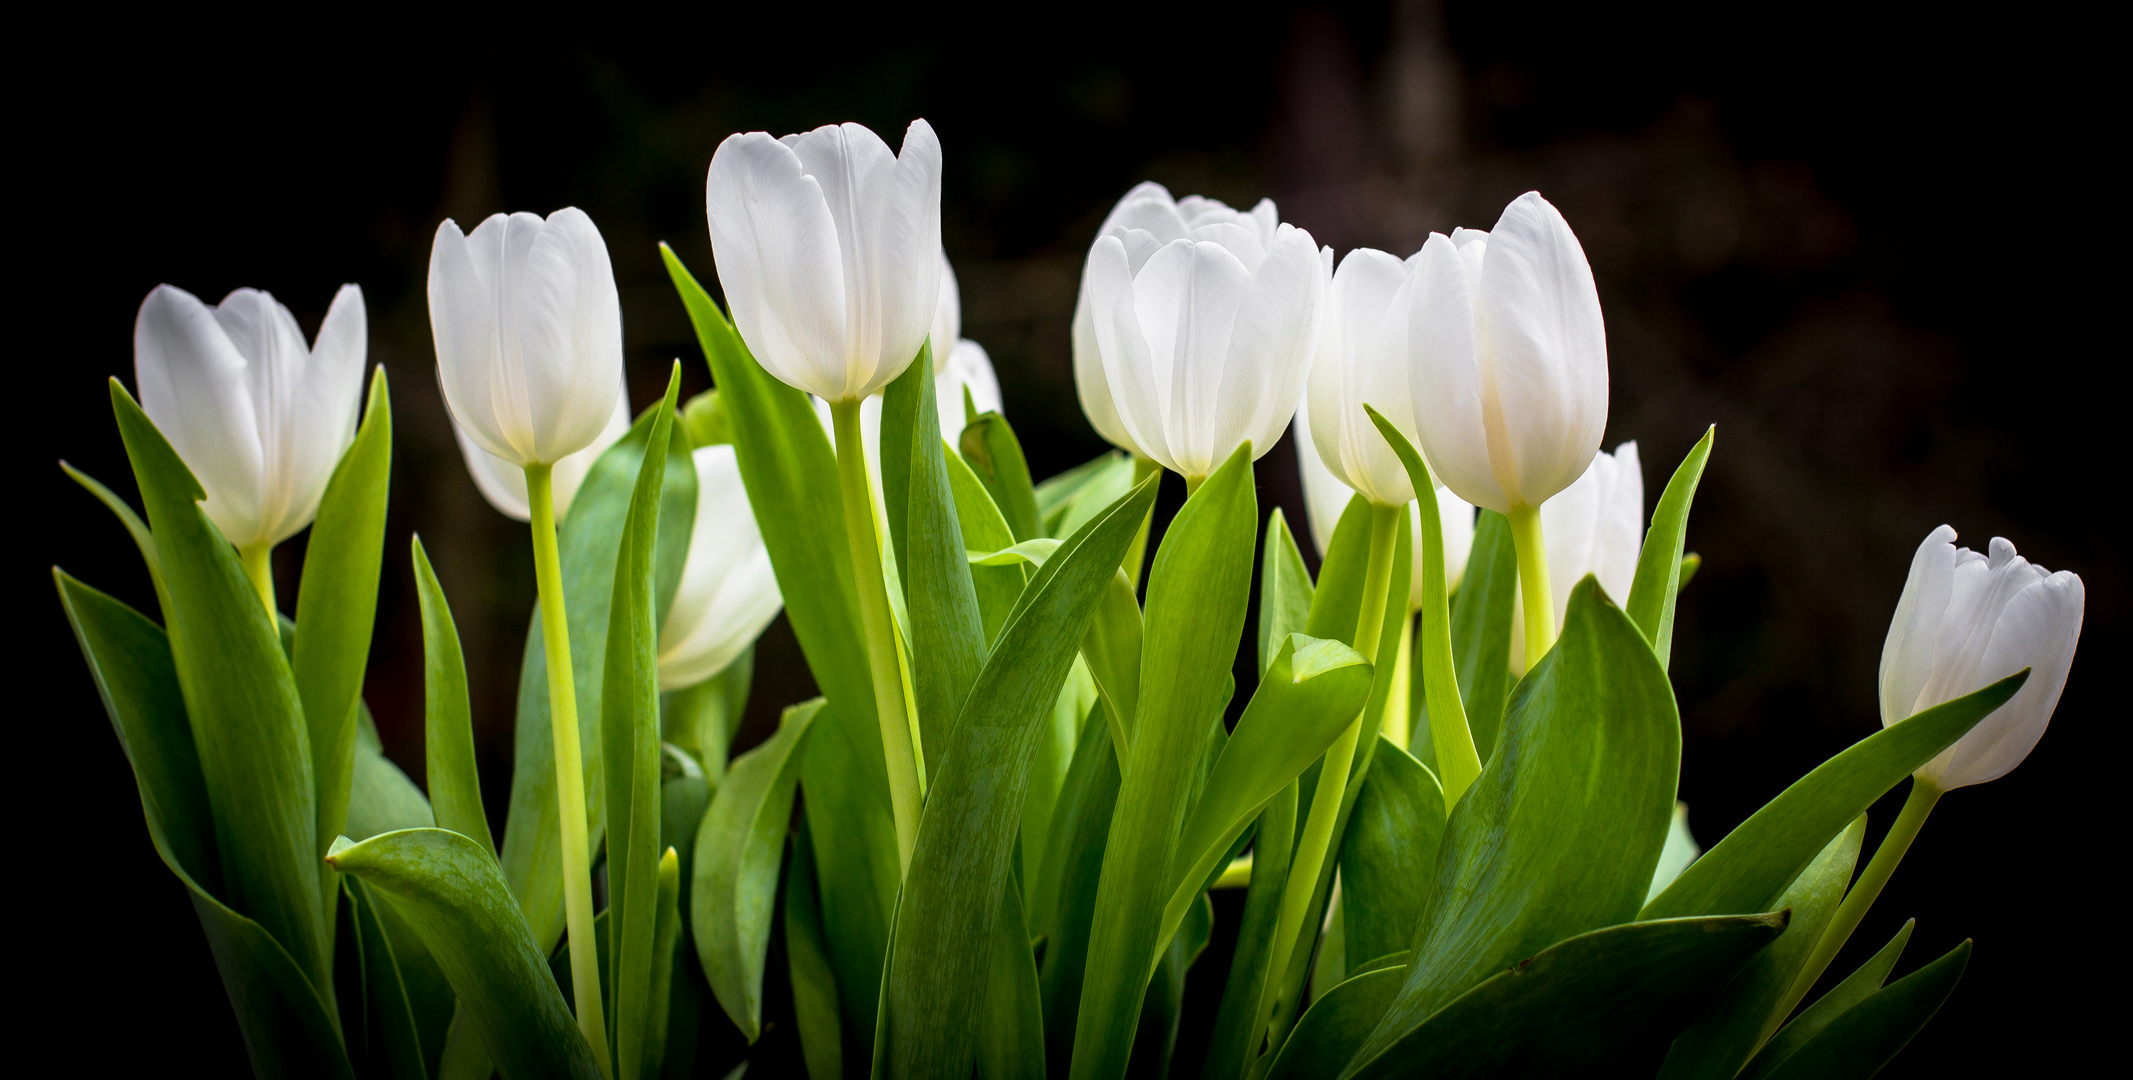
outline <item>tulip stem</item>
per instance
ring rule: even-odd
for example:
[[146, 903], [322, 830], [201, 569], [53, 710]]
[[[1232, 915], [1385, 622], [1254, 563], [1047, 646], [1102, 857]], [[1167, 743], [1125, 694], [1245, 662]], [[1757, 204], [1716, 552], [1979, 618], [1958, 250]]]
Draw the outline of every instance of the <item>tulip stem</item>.
[[[1483, 769], [1464, 710], [1451, 641], [1443, 527], [1433, 482], [1416, 484], [1422, 548], [1424, 594], [1421, 606], [1422, 673], [1425, 699], [1445, 809], [1448, 813]], [[1539, 534], [1536, 516], [1532, 546], [1539, 551]], [[1520, 543], [1521, 560], [1526, 545]]]
[[1881, 892], [1944, 792], [1935, 784], [1915, 776], [1906, 802], [1867, 866], [1843, 900], [1787, 994], [1783, 1007], [1772, 1014], [1778, 1021], [1790, 1015], [1841, 950]]
[[[1298, 945], [1308, 908], [1331, 844], [1358, 742], [1367, 705], [1326, 750], [1309, 810], [1282, 894], [1273, 941], [1272, 966], [1263, 994], [1280, 995], [1286, 991], [1286, 968]], [[1367, 659], [1375, 663], [1386, 608], [1398, 528], [1404, 526], [1405, 508], [1373, 505], [1368, 559], [1353, 647]], [[1271, 1020], [1275, 1008], [1294, 1005], [1276, 997], [1259, 1014], [1262, 1022]]]
[[278, 607], [275, 596], [271, 562], [272, 543], [263, 542], [252, 546], [239, 548], [240, 561], [246, 574], [262, 603], [270, 621], [278, 625]]
[[1401, 635], [1398, 648], [1395, 654], [1390, 686], [1383, 711], [1380, 732], [1387, 740], [1404, 749], [1408, 749], [1412, 741], [1413, 700], [1412, 695], [1413, 642], [1415, 619], [1411, 616], [1400, 621]]
[[582, 758], [569, 633], [560, 567], [550, 464], [525, 465], [548, 688], [559, 821], [562, 881], [577, 1022], [605, 1076], [610, 1070], [593, 908]]
[[861, 400], [831, 403], [847, 541], [853, 570], [889, 784], [901, 870], [909, 871], [922, 804], [915, 750], [905, 701], [893, 621], [874, 526], [874, 511], [861, 418]]
[[[1154, 507], [1152, 501], [1127, 549], [1122, 565], [1129, 583], [1138, 589], [1151, 529]], [[1135, 454], [1132, 459], [1133, 467], [1133, 484], [1136, 488], [1149, 477], [1160, 475], [1163, 466], [1151, 459]]]
[[1553, 599], [1538, 507], [1518, 506], [1507, 515], [1511, 527], [1517, 559], [1521, 588], [1525, 643], [1525, 668], [1530, 672], [1552, 646], [1555, 639]]

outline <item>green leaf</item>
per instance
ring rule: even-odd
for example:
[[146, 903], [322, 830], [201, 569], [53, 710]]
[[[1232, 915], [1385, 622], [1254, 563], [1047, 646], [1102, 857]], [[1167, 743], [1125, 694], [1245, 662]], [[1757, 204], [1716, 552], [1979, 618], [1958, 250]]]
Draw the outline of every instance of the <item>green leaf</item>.
[[1407, 968], [1403, 963], [1358, 973], [1337, 985], [1311, 1005], [1285, 1041], [1266, 1074], [1267, 1080], [1309, 1080], [1325, 1076], [1330, 1063], [1347, 1061], [1388, 1008], [1404, 980]]
[[[1628, 923], [1587, 932], [1555, 944], [1493, 976], [1442, 1007], [1398, 1042], [1359, 1054], [1342, 1075], [1343, 1079], [1409, 1077], [1440, 1078], [1599, 1075], [1675, 1026], [1785, 928], [1785, 913]], [[1515, 702], [1509, 725], [1517, 725]]]
[[823, 705], [820, 699], [786, 709], [775, 735], [737, 760], [713, 796], [697, 836], [691, 892], [691, 924], [703, 969], [721, 1006], [751, 1044], [761, 1035], [762, 983], [783, 849], [802, 757], [800, 751], [819, 723]]
[[1051, 478], [1036, 486], [1034, 494], [1042, 535], [1058, 538], [1070, 536], [1091, 518], [1129, 491], [1135, 483], [1132, 458], [1114, 449], [1099, 457]]
[[1688, 807], [1686, 803], [1677, 800], [1668, 835], [1651, 883], [1647, 891], [1646, 903], [1660, 894], [1702, 853], [1687, 824]]
[[146, 508], [168, 594], [165, 616], [169, 644], [214, 822], [225, 899], [281, 942], [330, 1004], [331, 944], [323, 909], [315, 836], [318, 820], [308, 729], [278, 635], [230, 546], [199, 506], [205, 492], [144, 412], [114, 378], [109, 385], [113, 406]]
[[731, 420], [717, 390], [711, 389], [693, 397], [684, 405], [682, 413], [682, 429], [692, 450], [715, 445], [730, 444], [734, 441]]
[[655, 1015], [664, 1018], [665, 1002], [650, 998], [658, 964], [656, 949], [659, 895], [661, 768], [655, 552], [662, 523], [665, 470], [670, 460], [681, 370], [677, 360], [663, 401], [653, 409], [653, 423], [632, 492], [613, 577], [606, 639], [601, 722], [607, 829], [606, 862], [613, 963], [608, 967], [606, 995], [617, 1080], [637, 1080], [658, 1051], [646, 1041]]
[[1005, 888], [1003, 901], [991, 935], [991, 954], [988, 983], [976, 1045], [976, 1073], [980, 1080], [1043, 1080], [1045, 1073], [1045, 1049], [1041, 999], [1036, 966], [1018, 887]]
[[1137, 1023], [1135, 1041], [1128, 1072], [1134, 1076], [1162, 1075], [1174, 1058], [1183, 1009], [1183, 1000], [1189, 971], [1206, 947], [1213, 930], [1213, 907], [1206, 893], [1199, 893], [1177, 933], [1169, 941], [1155, 967]]
[[883, 1020], [887, 1075], [917, 1077], [959, 1075], [971, 1067], [977, 1016], [987, 983], [988, 952], [961, 945], [989, 939], [1011, 876], [1011, 860], [1036, 743], [1107, 583], [1155, 495], [1154, 484], [1143, 484], [1062, 544], [1030, 581], [1012, 612], [965, 703], [928, 794], [898, 912], [887, 970]]
[[1452, 604], [1451, 627], [1457, 676], [1471, 732], [1481, 761], [1486, 765], [1494, 750], [1510, 685], [1509, 666], [1517, 569], [1515, 549], [1508, 521], [1502, 514], [1483, 509], [1478, 518], [1468, 562]]
[[804, 813], [794, 838], [792, 859], [787, 863], [784, 910], [786, 952], [802, 1054], [811, 1080], [839, 1080], [843, 1073], [838, 989], [822, 929], [809, 828]]
[[464, 659], [455, 623], [443, 591], [418, 535], [411, 543], [424, 646], [426, 771], [430, 798], [437, 826], [461, 833], [495, 854], [494, 842], [481, 797]]
[[1245, 444], [1199, 486], [1171, 522], [1150, 572], [1138, 711], [1128, 728], [1132, 741], [1112, 830], [1105, 850], [1075, 1036], [1073, 1077], [1119, 1076], [1128, 1064], [1151, 962], [1161, 947], [1161, 913], [1171, 891], [1172, 864], [1209, 724], [1222, 713], [1232, 689], [1230, 673], [1248, 604], [1257, 525], [1250, 447]]
[[300, 966], [264, 928], [216, 899], [222, 884], [213, 817], [167, 638], [162, 628], [120, 602], [55, 569], [53, 573], [61, 601], [137, 783], [149, 836], [162, 860], [188, 889], [241, 1029], [255, 1073], [262, 1077], [354, 1076], [335, 1019]]
[[1259, 1013], [1274, 951], [1271, 945], [1289, 869], [1298, 814], [1298, 785], [1292, 782], [1261, 812], [1253, 844], [1253, 865], [1238, 937], [1202, 1075], [1210, 1080], [1236, 1080], [1257, 1057], [1267, 1019]]
[[1650, 528], [1644, 541], [1626, 607], [1628, 613], [1652, 645], [1663, 666], [1669, 662], [1677, 593], [1683, 580], [1683, 554], [1688, 515], [1693, 498], [1711, 450], [1716, 426], [1708, 428], [1676, 471], [1655, 507]]
[[384, 755], [366, 709], [360, 709], [355, 743], [352, 753], [352, 777], [345, 834], [352, 839], [361, 839], [401, 829], [434, 827], [434, 813], [422, 790], [394, 763]]
[[1266, 527], [1260, 585], [1260, 606], [1258, 616], [1258, 668], [1263, 674], [1290, 633], [1301, 632], [1307, 624], [1315, 588], [1281, 508], [1277, 507], [1270, 512]]
[[1017, 540], [1027, 540], [1040, 536], [1036, 503], [1030, 475], [1022, 450], [1009, 422], [997, 412], [987, 412], [979, 416], [962, 430], [958, 443], [960, 453], [1002, 512]]
[[[995, 552], [1015, 549], [1017, 541], [1006, 520], [978, 477], [959, 456], [945, 456], [942, 464], [946, 468], [966, 551]], [[998, 566], [971, 565], [969, 571], [977, 594], [987, 642], [996, 640], [1008, 614], [1027, 581], [1026, 560], [1010, 559]]]
[[108, 508], [120, 521], [136, 544], [150, 575], [152, 585], [158, 599], [159, 609], [168, 611], [169, 603], [153, 535], [146, 524], [121, 497], [101, 483], [62, 460], [59, 465], [63, 471]]
[[401, 912], [444, 971], [499, 1071], [506, 1079], [565, 1076], [593, 1080], [602, 1073], [566, 1005], [547, 964], [494, 859], [474, 841], [452, 830], [413, 829], [389, 833], [353, 845], [339, 840], [326, 859], [339, 871], [361, 878]]
[[756, 647], [751, 643], [723, 670], [696, 685], [666, 694], [663, 723], [665, 739], [691, 754], [713, 781], [725, 774], [730, 740], [741, 722], [751, 689]]
[[1142, 612], [1131, 580], [1122, 568], [1108, 584], [1082, 643], [1082, 653], [1101, 699], [1114, 752], [1120, 760], [1126, 760], [1130, 750], [1133, 720], [1137, 715], [1145, 630]]
[[1726, 1080], [1734, 1076], [1785, 1018], [1778, 1010], [1786, 1004], [1788, 992], [1836, 911], [1851, 880], [1866, 825], [1864, 814], [1833, 839], [1772, 904], [1774, 910], [1789, 910], [1793, 916], [1785, 933], [1771, 946], [1755, 956], [1675, 1040], [1659, 1076], [1663, 1080], [1692, 1080], [1705, 1077]]
[[681, 923], [679, 908], [680, 886], [680, 863], [677, 848], [667, 845], [662, 851], [657, 870], [657, 905], [647, 1010], [643, 1075], [659, 1075], [667, 1047]]
[[359, 1037], [351, 1031], [351, 1040], [365, 1045], [366, 1073], [401, 1080], [425, 1080], [428, 1075], [409, 997], [395, 953], [378, 912], [378, 902], [359, 881], [350, 883], [350, 910], [360, 959], [363, 1011], [368, 1031]]
[[1805, 1009], [1765, 1044], [1740, 1074], [1742, 1080], [1766, 1080], [1768, 1073], [1810, 1042], [1834, 1021], [1878, 991], [1900, 958], [1915, 926], [1915, 920], [1907, 920], [1890, 942], [1853, 973]]
[[1120, 782], [1115, 745], [1100, 710], [1092, 709], [1083, 723], [1074, 756], [1054, 807], [1051, 832], [1036, 878], [1031, 884], [1030, 930], [1047, 941], [1039, 973], [1044, 1010], [1047, 1059], [1053, 1072], [1063, 1074], [1070, 1058], [1097, 888]]
[[1965, 971], [1973, 946], [1967, 938], [1946, 954], [1900, 980], [1877, 991], [1832, 1020], [1822, 1030], [1781, 1060], [1772, 1061], [1758, 1076], [1778, 1080], [1862, 1080], [1875, 1075], [1905, 1047], [1945, 1004]]
[[1172, 887], [1157, 940], [1159, 946], [1168, 941], [1215, 873], [1227, 862], [1231, 847], [1262, 810], [1310, 764], [1318, 759], [1356, 716], [1370, 691], [1373, 667], [1346, 644], [1293, 634], [1286, 638], [1220, 753], [1177, 842], [1170, 879]]
[[1646, 892], [1672, 817], [1679, 762], [1679, 719], [1666, 675], [1643, 636], [1589, 575], [1573, 589], [1561, 638], [1512, 695], [1496, 759], [1450, 813], [1413, 943], [1415, 959], [1401, 992], [1362, 1052], [1366, 1060], [1387, 1052], [1441, 1007], [1494, 973], [1565, 938], [1632, 919]]
[[[296, 611], [298, 629], [289, 665], [307, 721], [317, 794], [316, 855], [323, 855], [329, 844], [345, 830], [353, 768], [354, 729], [375, 618], [390, 477], [392, 424], [384, 367], [375, 368], [365, 415], [352, 444], [340, 459], [324, 491], [307, 542]], [[335, 883], [325, 883], [330, 906]]]
[[1873, 734], [1829, 759], [1774, 798], [1688, 867], [1674, 883], [1642, 909], [1641, 919], [1768, 909], [1769, 901], [1804, 869], [1828, 841], [1883, 794], [1958, 739], [2015, 693], [2028, 676], [2027, 669], [1966, 696], [1935, 707]]
[[1387, 741], [1380, 747], [1359, 795], [1339, 852], [1348, 956], [1369, 958], [1410, 948], [1446, 823], [1442, 790], [1435, 776], [1405, 751]]

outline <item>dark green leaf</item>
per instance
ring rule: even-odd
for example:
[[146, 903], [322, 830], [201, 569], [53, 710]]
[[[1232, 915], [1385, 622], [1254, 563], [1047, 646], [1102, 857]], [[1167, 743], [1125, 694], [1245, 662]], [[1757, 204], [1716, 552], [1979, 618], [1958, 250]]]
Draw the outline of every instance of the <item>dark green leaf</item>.
[[681, 939], [680, 894], [680, 862], [677, 848], [663, 847], [657, 870], [657, 894], [656, 919], [647, 998], [648, 1017], [645, 1026], [645, 1056], [640, 1075], [651, 1076], [660, 1074], [667, 1046], [676, 966], [686, 961], [677, 956]]
[[1040, 968], [1040, 987], [1044, 1002], [1047, 1057], [1052, 1072], [1063, 1075], [1070, 1059], [1097, 888], [1120, 782], [1115, 745], [1100, 709], [1092, 709], [1081, 729], [1073, 759], [1055, 805], [1051, 835], [1031, 889], [1031, 932], [1047, 941]]
[[424, 640], [426, 770], [431, 803], [438, 826], [466, 835], [494, 854], [494, 844], [481, 798], [464, 659], [451, 609], [420, 540], [415, 536], [411, 546]]
[[976, 1044], [976, 1073], [980, 1080], [1044, 1080], [1045, 1052], [1040, 989], [1019, 889], [1009, 883], [991, 937], [991, 957], [987, 988]]
[[1134, 1076], [1164, 1076], [1175, 1054], [1188, 972], [1210, 940], [1213, 929], [1213, 910], [1207, 894], [1199, 893], [1174, 937], [1170, 939], [1155, 967], [1138, 1020], [1133, 1052], [1127, 1072]]
[[1668, 664], [1677, 595], [1682, 579], [1686, 524], [1696, 489], [1710, 453], [1715, 433], [1715, 426], [1707, 430], [1673, 475], [1655, 508], [1626, 605], [1627, 612], [1650, 641], [1663, 666]]
[[[969, 465], [959, 457], [947, 456], [942, 462], [948, 476], [966, 551], [997, 552], [1013, 549], [1017, 542], [1004, 516]], [[978, 597], [987, 643], [995, 641], [1027, 579], [1025, 563], [1009, 559], [997, 565], [974, 564], [968, 568]]]
[[1515, 550], [1507, 518], [1486, 508], [1479, 513], [1468, 562], [1451, 609], [1451, 627], [1458, 680], [1470, 729], [1481, 761], [1485, 764], [1491, 760], [1510, 686], [1509, 665], [1517, 568]]
[[1343, 839], [1340, 857], [1347, 952], [1350, 957], [1375, 957], [1410, 948], [1429, 884], [1445, 824], [1442, 790], [1435, 777], [1415, 759], [1389, 741], [1379, 746]]
[[352, 750], [352, 778], [345, 835], [352, 839], [365, 839], [383, 833], [404, 829], [433, 827], [435, 822], [433, 810], [424, 794], [400, 768], [383, 754], [374, 726], [370, 723], [367, 710], [359, 707], [356, 740]]
[[1238, 940], [1202, 1074], [1203, 1080], [1238, 1080], [1257, 1057], [1267, 1018], [1259, 1013], [1272, 959], [1271, 939], [1275, 933], [1281, 897], [1286, 884], [1298, 814], [1297, 785], [1292, 783], [1262, 811], [1253, 843], [1253, 863]]
[[[377, 910], [378, 902], [360, 881], [354, 881], [349, 894], [351, 916], [358, 940], [363, 1007], [368, 1029], [364, 1034], [367, 1075], [390, 1077], [394, 1080], [426, 1080], [427, 1072], [413, 1012], [395, 953]], [[357, 1037], [350, 1031], [351, 1042]]]
[[1258, 653], [1259, 668], [1263, 673], [1289, 634], [1303, 631], [1307, 624], [1315, 589], [1299, 549], [1280, 508], [1270, 511], [1265, 533], [1260, 585], [1260, 607], [1258, 615]]
[[167, 610], [169, 603], [153, 536], [147, 525], [122, 498], [101, 483], [62, 460], [60, 466], [64, 472], [107, 507], [120, 521], [134, 541], [142, 557], [158, 600], [159, 608]]
[[1035, 498], [1030, 475], [1022, 450], [1009, 422], [998, 413], [988, 412], [979, 416], [963, 429], [957, 444], [961, 454], [1001, 510], [1017, 541], [1040, 537]]
[[1743, 1080], [1765, 1080], [1769, 1072], [1815, 1038], [1828, 1025], [1880, 990], [1888, 975], [1900, 958], [1915, 926], [1915, 920], [1907, 920], [1890, 942], [1853, 973], [1804, 1010], [1766, 1043], [1740, 1074]]
[[822, 930], [809, 828], [804, 813], [793, 843], [793, 855], [787, 866], [784, 913], [786, 951], [802, 1054], [811, 1080], [839, 1080], [843, 1072], [838, 988]]
[[1831, 1021], [1821, 1031], [1781, 1060], [1772, 1061], [1761, 1075], [1771, 1080], [1865, 1080], [1879, 1072], [1924, 1028], [1952, 994], [1966, 968], [1973, 946], [1967, 939], [1942, 957], [1876, 992]]
[[1404, 980], [1407, 965], [1398, 964], [1361, 972], [1342, 982], [1311, 1004], [1282, 1047], [1266, 1074], [1267, 1080], [1308, 1080], [1325, 1076], [1334, 1063], [1346, 1061], [1383, 1016]]

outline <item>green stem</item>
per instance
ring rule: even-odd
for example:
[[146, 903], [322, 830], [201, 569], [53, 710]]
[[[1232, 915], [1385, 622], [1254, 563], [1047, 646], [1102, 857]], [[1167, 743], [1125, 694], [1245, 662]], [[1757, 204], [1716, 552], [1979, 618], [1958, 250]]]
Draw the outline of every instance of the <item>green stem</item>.
[[1507, 516], [1512, 530], [1519, 571], [1524, 626], [1526, 670], [1530, 672], [1556, 641], [1553, 600], [1538, 507], [1515, 507]]
[[[1445, 806], [1448, 812], [1480, 773], [1481, 765], [1461, 699], [1451, 638], [1442, 522], [1433, 484], [1420, 484], [1417, 494], [1423, 546], [1424, 595], [1421, 610], [1422, 657], [1424, 694]], [[1532, 546], [1538, 553], [1540, 532], [1535, 513]], [[1543, 610], [1547, 610], [1544, 561], [1541, 573]], [[1521, 560], [1526, 546], [1520, 544]]]
[[239, 549], [240, 561], [249, 579], [260, 599], [271, 622], [276, 624], [278, 633], [279, 614], [275, 596], [271, 563], [272, 544], [263, 542], [256, 545]]
[[[1139, 585], [1151, 529], [1154, 508], [1152, 503], [1144, 516], [1134, 537], [1130, 543], [1122, 564], [1129, 582], [1137, 589]], [[1133, 486], [1137, 488], [1140, 483], [1161, 473], [1163, 467], [1153, 460], [1136, 454], [1133, 458]]]
[[861, 401], [832, 402], [841, 495], [845, 514], [847, 537], [888, 776], [901, 870], [909, 870], [922, 802], [914, 745], [906, 708], [893, 621], [874, 527], [874, 509], [861, 421]]
[[561, 851], [561, 871], [574, 996], [579, 1027], [606, 1076], [610, 1071], [602, 1000], [601, 969], [597, 949], [591, 885], [584, 777], [567, 614], [560, 569], [550, 464], [525, 465], [549, 694]]
[[1403, 749], [1409, 749], [1412, 741], [1413, 700], [1411, 694], [1414, 621], [1411, 616], [1400, 621], [1401, 635], [1379, 731], [1387, 739]]
[[1905, 805], [1861, 875], [1845, 897], [1789, 991], [1782, 1007], [1773, 1014], [1778, 1020], [1790, 1015], [1845, 945], [1894, 872], [1943, 793], [1935, 784], [1915, 776]]
[[[1265, 994], [1281, 993], [1281, 969], [1294, 953], [1329, 848], [1358, 743], [1364, 714], [1358, 714], [1326, 751], [1303, 830], [1291, 862], [1278, 913], [1272, 951], [1275, 968], [1269, 974]], [[1353, 647], [1367, 659], [1376, 660], [1397, 542], [1397, 529], [1404, 527], [1405, 508], [1372, 505], [1369, 555]], [[1273, 1001], [1262, 1000], [1261, 1020], [1271, 1019]]]

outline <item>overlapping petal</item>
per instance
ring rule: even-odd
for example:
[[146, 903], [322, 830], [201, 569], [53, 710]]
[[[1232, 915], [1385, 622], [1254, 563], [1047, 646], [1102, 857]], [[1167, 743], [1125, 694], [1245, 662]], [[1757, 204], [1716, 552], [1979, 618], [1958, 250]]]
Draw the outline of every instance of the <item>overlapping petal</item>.
[[1412, 266], [1385, 252], [1358, 248], [1343, 259], [1328, 289], [1304, 411], [1311, 414], [1310, 430], [1320, 459], [1344, 485], [1383, 505], [1398, 505], [1414, 498], [1414, 491], [1404, 467], [1364, 408], [1374, 407], [1404, 433], [1416, 431], [1409, 382]]
[[[487, 452], [472, 440], [464, 429], [455, 425], [454, 434], [472, 479], [487, 501], [498, 511], [518, 521], [530, 521], [531, 516], [524, 468]], [[628, 432], [631, 420], [626, 396], [618, 393], [609, 423], [589, 446], [566, 456], [552, 466], [551, 481], [554, 512], [559, 522], [564, 518], [575, 495], [597, 458]]]

